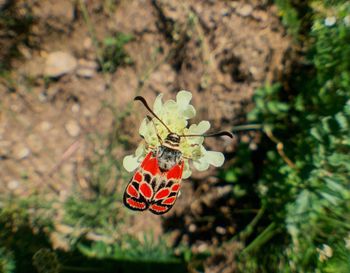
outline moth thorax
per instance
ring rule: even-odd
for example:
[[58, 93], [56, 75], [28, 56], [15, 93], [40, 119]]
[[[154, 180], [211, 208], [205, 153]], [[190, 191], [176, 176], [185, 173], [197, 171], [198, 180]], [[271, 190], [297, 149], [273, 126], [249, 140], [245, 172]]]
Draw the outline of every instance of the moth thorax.
[[169, 146], [163, 144], [157, 148], [156, 154], [158, 161], [159, 167], [162, 171], [166, 171], [171, 169], [175, 165], [180, 163], [182, 156], [182, 152], [177, 149], [172, 148], [174, 147], [167, 147]]
[[164, 144], [168, 144], [165, 146], [170, 147], [176, 148], [179, 147], [180, 140], [180, 136], [174, 133], [170, 133], [166, 138], [165, 137]]

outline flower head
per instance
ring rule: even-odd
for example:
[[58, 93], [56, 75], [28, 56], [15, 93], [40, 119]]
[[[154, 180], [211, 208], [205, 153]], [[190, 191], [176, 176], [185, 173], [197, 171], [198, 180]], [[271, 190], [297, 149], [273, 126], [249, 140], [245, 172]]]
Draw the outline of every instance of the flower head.
[[322, 248], [316, 248], [316, 249], [319, 254], [319, 259], [322, 263], [323, 262], [325, 261], [333, 256], [333, 249], [329, 246], [326, 244], [324, 244], [323, 243]]
[[[162, 99], [163, 95], [159, 94], [154, 103], [153, 108], [154, 113], [159, 117], [170, 130], [170, 131], [179, 135], [202, 135], [209, 130], [211, 124], [207, 121], [202, 121], [198, 124], [193, 124], [188, 127], [188, 120], [194, 117], [196, 113], [195, 108], [189, 103], [193, 95], [187, 91], [179, 91], [176, 97], [176, 101], [170, 100], [163, 103]], [[199, 171], [203, 171], [208, 169], [210, 165], [220, 167], [224, 162], [224, 157], [222, 153], [213, 151], [207, 151], [203, 145], [204, 137], [181, 137], [179, 148], [182, 154], [185, 165], [183, 178], [187, 178], [192, 174], [189, 165], [189, 160], [193, 161], [193, 166]], [[139, 144], [134, 155], [129, 155], [124, 158], [123, 163], [124, 168], [130, 172], [136, 169], [140, 164], [147, 153], [151, 150], [161, 145], [158, 135], [162, 141], [166, 138], [169, 133], [168, 129], [158, 120], [154, 118], [151, 120], [145, 118], [140, 125], [139, 132], [145, 141]]]
[[336, 17], [332, 16], [331, 17], [327, 17], [325, 20], [325, 22], [324, 22], [326, 26], [330, 27], [334, 25], [336, 22]]

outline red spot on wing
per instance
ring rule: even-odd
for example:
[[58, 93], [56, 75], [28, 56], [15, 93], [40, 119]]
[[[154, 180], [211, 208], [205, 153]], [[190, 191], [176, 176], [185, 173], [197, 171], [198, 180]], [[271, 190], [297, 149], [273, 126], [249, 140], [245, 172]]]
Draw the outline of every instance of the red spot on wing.
[[149, 184], [145, 182], [142, 182], [140, 185], [139, 190], [142, 195], [147, 199], [150, 199], [151, 198], [153, 194], [153, 190]]
[[154, 198], [155, 199], [157, 200], [162, 199], [168, 196], [169, 196], [170, 192], [169, 188], [164, 188], [160, 190], [156, 193], [156, 194]]
[[141, 210], [146, 208], [146, 204], [143, 202], [139, 202], [134, 200], [130, 198], [127, 198], [126, 201], [127, 204], [133, 208], [139, 209]]
[[168, 209], [167, 207], [154, 204], [150, 206], [150, 210], [154, 210], [152, 211], [159, 214], [165, 213]]
[[152, 155], [152, 152], [149, 152], [146, 156], [141, 164], [141, 167], [145, 167], [143, 166], [148, 162]]
[[174, 184], [171, 188], [171, 191], [176, 192], [178, 191], [180, 187], [180, 183], [178, 183]]
[[182, 177], [183, 170], [184, 164], [183, 160], [181, 163], [176, 165], [171, 169], [167, 172], [167, 179], [181, 179]]
[[141, 165], [141, 168], [148, 172], [153, 176], [160, 172], [158, 164], [158, 161], [156, 157], [153, 157], [152, 152], [150, 152], [145, 158], [143, 161]]
[[134, 180], [139, 183], [142, 181], [142, 176], [140, 172], [136, 172], [133, 179]]
[[162, 201], [162, 204], [168, 205], [172, 205], [175, 201], [176, 200], [176, 196], [172, 197], [170, 197]]
[[129, 184], [127, 188], [127, 194], [129, 194], [129, 195], [137, 198], [139, 197], [139, 193], [138, 192], [132, 184]]

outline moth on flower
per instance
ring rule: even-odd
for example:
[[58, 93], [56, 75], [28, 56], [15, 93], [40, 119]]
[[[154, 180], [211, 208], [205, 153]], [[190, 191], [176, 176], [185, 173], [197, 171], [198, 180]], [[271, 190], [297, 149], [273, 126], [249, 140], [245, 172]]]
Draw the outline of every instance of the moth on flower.
[[135, 154], [126, 156], [123, 161], [123, 165], [128, 172], [136, 171], [125, 190], [123, 199], [125, 206], [133, 210], [143, 211], [148, 209], [155, 214], [163, 214], [170, 210], [176, 201], [181, 185], [181, 179], [187, 178], [192, 174], [189, 165], [190, 159], [193, 163], [193, 166], [199, 171], [207, 170], [211, 164], [216, 167], [220, 167], [224, 161], [224, 157], [222, 153], [213, 151], [207, 151], [202, 144], [205, 137], [228, 136], [232, 138], [232, 133], [225, 131], [212, 134], [204, 134], [210, 127], [209, 121], [201, 121], [198, 125], [194, 124], [188, 127], [188, 120], [194, 117], [196, 113], [195, 108], [189, 103], [193, 95], [187, 91], [179, 91], [176, 97], [176, 101], [172, 100], [168, 100], [163, 105], [161, 93], [156, 99], [153, 106], [153, 110], [149, 107], [145, 99], [139, 95], [134, 99], [143, 103], [153, 117], [147, 116], [141, 124], [139, 131], [144, 140], [137, 148]]

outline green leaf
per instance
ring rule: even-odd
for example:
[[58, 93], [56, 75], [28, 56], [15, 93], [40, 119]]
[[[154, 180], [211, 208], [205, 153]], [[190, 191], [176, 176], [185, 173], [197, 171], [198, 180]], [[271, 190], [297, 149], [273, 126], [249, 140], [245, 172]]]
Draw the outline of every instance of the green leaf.
[[319, 129], [314, 127], [315, 128], [311, 128], [310, 132], [313, 137], [320, 142], [324, 141], [323, 140], [323, 137], [321, 131], [320, 133]]
[[342, 130], [348, 130], [349, 128], [349, 122], [347, 117], [341, 112], [340, 112], [335, 115], [335, 118], [339, 125]]
[[229, 170], [225, 172], [224, 179], [228, 182], [237, 182], [238, 178], [238, 177], [236, 173], [235, 169], [229, 169]]

